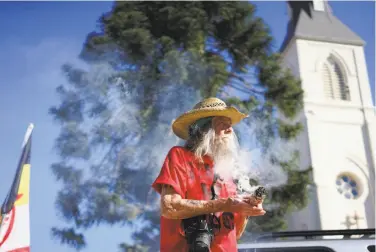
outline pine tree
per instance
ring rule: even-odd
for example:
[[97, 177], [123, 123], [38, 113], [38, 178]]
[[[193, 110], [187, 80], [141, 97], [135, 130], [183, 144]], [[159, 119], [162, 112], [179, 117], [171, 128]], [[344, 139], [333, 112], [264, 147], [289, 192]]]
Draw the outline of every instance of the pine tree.
[[268, 157], [288, 174], [288, 183], [271, 189], [267, 202], [278, 206], [265, 216], [250, 223], [248, 228], [259, 231], [279, 230], [285, 227], [284, 215], [293, 209], [304, 207], [307, 202], [307, 186], [310, 182], [309, 171], [298, 171], [296, 155], [284, 161], [272, 152], [271, 145], [275, 139], [291, 140], [295, 138], [302, 128], [301, 124], [291, 122], [302, 108], [303, 92], [299, 81], [289, 71], [282, 68], [280, 55], [272, 50], [272, 38], [269, 30], [262, 19], [255, 16], [255, 6], [248, 2], [115, 2], [112, 10], [100, 17], [98, 31], [89, 33], [80, 56], [87, 66], [80, 68], [67, 64], [62, 67], [69, 84], [57, 87], [61, 103], [51, 108], [50, 113], [61, 126], [61, 132], [56, 141], [56, 149], [62, 160], [51, 167], [58, 181], [62, 181], [63, 189], [57, 194], [57, 209], [70, 226], [65, 228], [54, 227], [52, 233], [62, 242], [81, 250], [86, 244], [84, 231], [96, 225], [107, 224], [130, 225], [133, 221], [144, 220], [143, 230], [133, 234], [136, 245], [120, 244], [121, 251], [144, 251], [159, 246], [159, 210], [153, 207], [158, 197], [149, 190], [169, 149], [178, 142], [171, 132], [171, 121], [182, 112], [188, 110], [202, 97], [217, 96], [234, 105], [251, 116], [244, 122], [250, 124], [256, 121], [264, 123], [256, 131], [257, 140], [264, 153], [269, 153]]

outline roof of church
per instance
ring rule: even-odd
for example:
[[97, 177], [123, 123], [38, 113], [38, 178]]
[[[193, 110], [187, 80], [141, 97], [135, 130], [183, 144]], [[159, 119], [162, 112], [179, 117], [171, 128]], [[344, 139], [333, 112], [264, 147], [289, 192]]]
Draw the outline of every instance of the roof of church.
[[[319, 11], [313, 10], [313, 1], [287, 1], [289, 6], [291, 9], [291, 16], [288, 25], [287, 32], [279, 52], [284, 51], [289, 43], [294, 38], [301, 38], [320, 41], [358, 45], [365, 45], [364, 41], [348, 27], [332, 14], [331, 10]], [[326, 7], [330, 8], [327, 4]]]

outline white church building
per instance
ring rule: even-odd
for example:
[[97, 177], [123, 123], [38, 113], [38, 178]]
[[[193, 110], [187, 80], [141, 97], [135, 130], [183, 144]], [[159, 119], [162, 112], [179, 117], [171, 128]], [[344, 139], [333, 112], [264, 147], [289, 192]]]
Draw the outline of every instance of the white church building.
[[334, 16], [327, 1], [314, 1], [287, 1], [290, 19], [287, 28], [287, 32], [280, 51], [283, 55], [284, 65], [290, 69], [292, 73], [301, 79], [304, 92], [304, 108], [298, 119], [306, 127], [297, 142], [298, 147], [301, 152], [301, 169], [312, 166], [314, 185], [311, 189], [311, 201], [308, 207], [301, 211], [291, 214], [288, 219], [288, 230], [317, 230], [371, 228], [375, 228], [375, 175], [376, 153], [376, 111], [373, 105], [364, 52], [365, 42], [338, 19]]

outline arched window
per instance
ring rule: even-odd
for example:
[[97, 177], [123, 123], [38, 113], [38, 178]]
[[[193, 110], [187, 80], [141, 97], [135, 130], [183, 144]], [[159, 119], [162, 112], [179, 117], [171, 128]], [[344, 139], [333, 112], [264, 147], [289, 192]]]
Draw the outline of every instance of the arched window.
[[345, 100], [350, 101], [350, 95], [348, 86], [345, 80], [344, 74], [339, 65], [334, 58], [330, 56], [323, 65], [322, 71], [322, 75], [324, 87], [324, 94], [326, 98], [338, 100]]

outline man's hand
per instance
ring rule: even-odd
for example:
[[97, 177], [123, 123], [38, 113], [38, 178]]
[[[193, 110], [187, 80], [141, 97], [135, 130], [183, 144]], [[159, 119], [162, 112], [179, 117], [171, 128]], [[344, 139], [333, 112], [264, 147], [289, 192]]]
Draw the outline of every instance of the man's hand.
[[259, 198], [254, 197], [256, 196], [250, 195], [245, 195], [241, 196], [237, 196], [239, 197], [245, 202], [252, 205], [256, 206], [263, 203], [263, 199]]
[[230, 212], [237, 212], [243, 215], [248, 216], [261, 216], [265, 214], [267, 212], [263, 209], [262, 205], [263, 201], [262, 199], [257, 199], [253, 196], [238, 196], [236, 197], [231, 199], [232, 201], [231, 208]]

